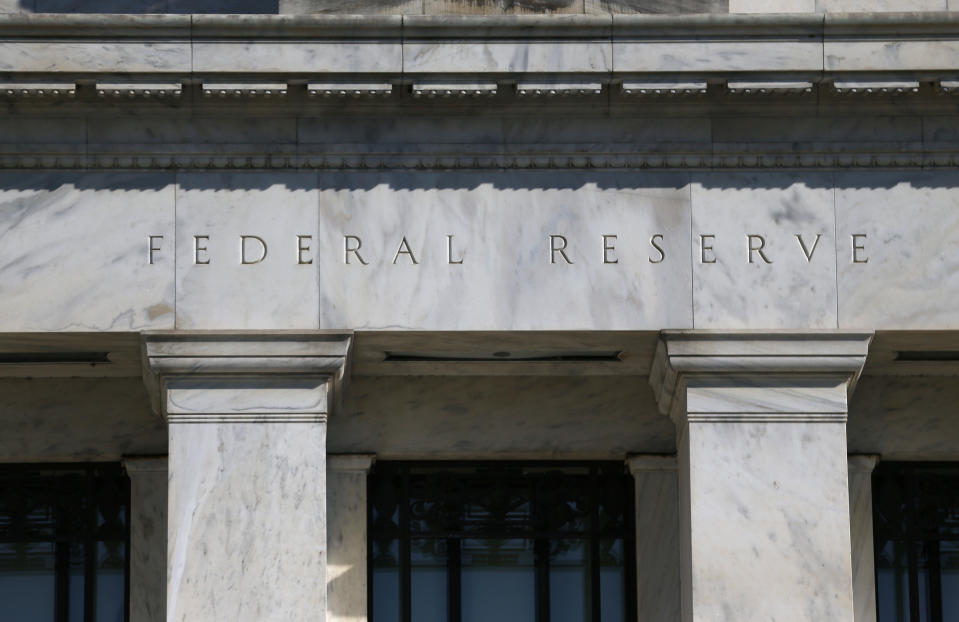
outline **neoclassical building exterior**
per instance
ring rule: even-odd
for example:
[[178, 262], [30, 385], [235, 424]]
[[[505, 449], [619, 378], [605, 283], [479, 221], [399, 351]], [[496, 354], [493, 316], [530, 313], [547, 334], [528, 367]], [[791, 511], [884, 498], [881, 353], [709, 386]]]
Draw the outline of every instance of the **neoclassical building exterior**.
[[959, 15], [955, 0], [515, 0], [144, 2], [0, 1], [0, 377], [0, 619], [13, 621], [686, 622], [745, 621], [940, 622], [959, 619]]

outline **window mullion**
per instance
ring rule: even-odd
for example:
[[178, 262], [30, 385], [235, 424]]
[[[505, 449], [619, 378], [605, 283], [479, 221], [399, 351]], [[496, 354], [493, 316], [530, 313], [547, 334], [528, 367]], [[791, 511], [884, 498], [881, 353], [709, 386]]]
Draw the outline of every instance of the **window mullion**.
[[410, 502], [409, 469], [405, 467], [403, 471], [402, 486], [403, 486], [399, 511], [399, 516], [401, 535], [399, 542], [401, 621], [406, 622], [412, 622], [411, 617], [411, 551], [410, 518]]
[[461, 569], [461, 539], [457, 538], [449, 538], [447, 541], [447, 570], [448, 592], [448, 622], [461, 622], [462, 614], [461, 600], [462, 596]]
[[549, 540], [539, 538], [534, 541], [536, 599], [536, 608], [537, 622], [549, 622], [551, 614], [550, 609], [550, 588], [549, 581], [550, 565], [549, 560], [550, 544]]
[[590, 585], [589, 596], [590, 600], [591, 622], [601, 622], [600, 558], [599, 525], [599, 491], [601, 482], [598, 480], [596, 467], [592, 467], [590, 471], [591, 484], [590, 491], [590, 525], [589, 552], [590, 564], [589, 568], [590, 574]]

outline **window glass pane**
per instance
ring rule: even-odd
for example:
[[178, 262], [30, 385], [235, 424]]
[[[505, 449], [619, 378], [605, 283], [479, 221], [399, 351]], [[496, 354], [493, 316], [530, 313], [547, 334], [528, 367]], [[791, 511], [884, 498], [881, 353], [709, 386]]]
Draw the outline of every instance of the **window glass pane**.
[[83, 622], [84, 618], [84, 574], [85, 570], [84, 547], [83, 543], [77, 542], [69, 544], [69, 565], [68, 616], [70, 622]]
[[624, 622], [624, 567], [623, 540], [602, 540], [600, 544], [600, 569], [601, 617], [603, 622]]
[[944, 620], [959, 620], [959, 542], [953, 541], [945, 541], [940, 544], [940, 561], [942, 589], [942, 611]]
[[4, 613], [4, 619], [23, 620], [52, 621], [54, 617], [55, 587], [55, 558], [54, 545], [50, 543], [0, 543], [0, 608]]
[[123, 622], [124, 617], [125, 563], [125, 546], [123, 542], [99, 542], [98, 547], [98, 559], [96, 585], [97, 598], [96, 617], [97, 622]]
[[447, 572], [447, 541], [442, 539], [413, 539], [411, 543], [411, 611], [412, 619], [418, 622], [444, 622], [447, 618], [448, 607], [447, 598], [448, 587]]
[[372, 576], [373, 588], [373, 610], [374, 622], [398, 622], [400, 618], [400, 590], [399, 586], [400, 576], [398, 541], [394, 540], [387, 541], [373, 540]]
[[551, 622], [581, 622], [589, 619], [589, 581], [587, 540], [567, 540], [552, 541], [549, 564], [550, 612]]
[[888, 541], [876, 557], [877, 572], [878, 618], [884, 622], [909, 622], [909, 581], [908, 564], [905, 547], [901, 541]]
[[467, 539], [462, 541], [462, 565], [461, 574], [462, 596], [462, 622], [535, 622], [535, 585], [533, 541], [516, 539]]

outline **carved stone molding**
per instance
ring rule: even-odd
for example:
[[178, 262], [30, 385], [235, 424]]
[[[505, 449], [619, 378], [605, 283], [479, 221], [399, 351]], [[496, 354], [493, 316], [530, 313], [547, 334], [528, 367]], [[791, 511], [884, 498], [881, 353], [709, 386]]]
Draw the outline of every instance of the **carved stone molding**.
[[155, 410], [172, 423], [325, 422], [334, 397], [340, 393], [331, 385], [342, 384], [345, 377], [352, 337], [349, 333], [303, 333], [281, 332], [245, 333], [223, 332], [150, 332], [143, 335], [144, 378]]
[[212, 170], [266, 170], [289, 169], [356, 170], [543, 169], [727, 170], [746, 169], [794, 169], [825, 170], [918, 168], [927, 169], [959, 169], [959, 149], [937, 152], [904, 150], [886, 152], [845, 150], [833, 152], [768, 152], [729, 153], [666, 151], [651, 153], [579, 153], [481, 154], [429, 153], [396, 155], [373, 153], [338, 154], [285, 154], [251, 153], [242, 154], [202, 153], [57, 154], [45, 153], [0, 154], [0, 169], [18, 170], [25, 169]]
[[[844, 399], [840, 405], [830, 390], [839, 383], [845, 383], [847, 394], [851, 393], [865, 363], [873, 333], [865, 331], [816, 331], [790, 332], [663, 330], [650, 373], [649, 380], [661, 412], [669, 416], [678, 424], [689, 422], [845, 422], [847, 413]], [[687, 387], [694, 382], [699, 392], [696, 405], [688, 401]]]

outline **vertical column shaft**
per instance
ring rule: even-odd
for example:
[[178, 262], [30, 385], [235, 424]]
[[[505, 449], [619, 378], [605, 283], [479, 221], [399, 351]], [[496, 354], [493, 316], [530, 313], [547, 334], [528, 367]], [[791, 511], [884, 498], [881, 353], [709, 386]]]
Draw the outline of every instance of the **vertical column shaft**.
[[764, 334], [684, 331], [664, 333], [653, 381], [661, 405], [677, 425], [680, 492], [682, 615], [683, 621], [756, 620], [853, 621], [853, 601], [847, 462], [845, 427], [848, 392], [864, 363], [870, 335], [858, 333]]
[[146, 354], [169, 430], [169, 495], [167, 619], [173, 621], [213, 620], [324, 621], [326, 614], [326, 425], [332, 378], [343, 368], [349, 337], [325, 335], [255, 335], [171, 333], [146, 336]]
[[855, 622], [876, 622], [876, 605], [872, 494], [872, 473], [880, 457], [873, 455], [850, 455], [849, 460], [849, 486], [852, 553], [852, 564]]
[[129, 603], [130, 607], [130, 622], [163, 622], [166, 618], [167, 486], [168, 473], [166, 457], [134, 457], [124, 457], [123, 464], [131, 482]]
[[328, 551], [327, 574], [327, 600], [328, 622], [366, 622], [368, 607], [367, 564], [367, 476], [375, 458], [372, 454], [352, 454], [348, 455], [329, 455], [327, 459], [327, 531]]
[[634, 479], [635, 491], [635, 504], [638, 618], [642, 622], [653, 620], [680, 620], [680, 573], [679, 522], [677, 461], [675, 456], [634, 455], [626, 460]]

